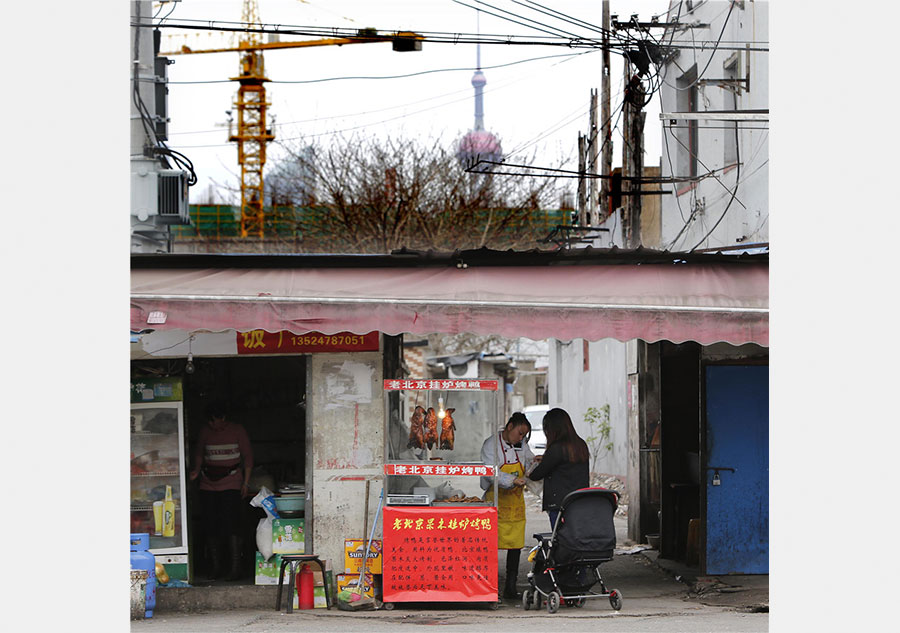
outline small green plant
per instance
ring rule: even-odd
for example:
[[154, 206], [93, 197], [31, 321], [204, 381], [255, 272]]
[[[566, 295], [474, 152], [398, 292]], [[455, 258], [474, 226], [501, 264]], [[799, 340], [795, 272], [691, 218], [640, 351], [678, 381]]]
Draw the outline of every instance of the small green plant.
[[605, 404], [599, 408], [589, 407], [584, 415], [584, 420], [588, 425], [590, 433], [586, 439], [591, 455], [591, 472], [595, 473], [598, 460], [612, 450], [614, 444], [610, 439], [611, 428], [610, 421], [610, 404]]

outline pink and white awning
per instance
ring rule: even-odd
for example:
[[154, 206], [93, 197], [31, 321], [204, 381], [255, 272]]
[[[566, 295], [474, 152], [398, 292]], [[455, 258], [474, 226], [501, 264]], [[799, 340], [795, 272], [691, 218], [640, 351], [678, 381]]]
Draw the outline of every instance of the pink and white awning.
[[[131, 273], [131, 327], [195, 331], [252, 330], [362, 334], [372, 331], [415, 334], [467, 332], [515, 337], [599, 340], [603, 339], [715, 343], [768, 345], [768, 263], [758, 262], [735, 265], [712, 263], [564, 266], [521, 266], [374, 268], [255, 268], [133, 269]], [[147, 323], [151, 312], [163, 312], [165, 323]]]

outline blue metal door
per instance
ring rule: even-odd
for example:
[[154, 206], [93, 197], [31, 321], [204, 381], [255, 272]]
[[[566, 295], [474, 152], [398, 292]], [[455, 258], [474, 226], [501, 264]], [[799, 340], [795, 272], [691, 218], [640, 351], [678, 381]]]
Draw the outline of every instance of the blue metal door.
[[705, 573], [712, 575], [733, 573], [748, 574], [768, 574], [768, 366], [706, 366], [706, 379], [706, 540]]

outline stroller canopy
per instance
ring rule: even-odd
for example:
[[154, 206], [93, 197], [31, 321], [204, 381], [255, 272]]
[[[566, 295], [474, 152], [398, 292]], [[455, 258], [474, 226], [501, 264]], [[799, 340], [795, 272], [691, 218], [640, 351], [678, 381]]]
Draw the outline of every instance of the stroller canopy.
[[616, 544], [616, 538], [613, 518], [617, 505], [617, 495], [614, 491], [602, 488], [585, 488], [574, 491], [566, 496], [560, 507], [560, 523], [557, 528], [557, 541], [559, 546], [556, 558], [558, 563], [575, 558], [590, 558], [611, 556]]

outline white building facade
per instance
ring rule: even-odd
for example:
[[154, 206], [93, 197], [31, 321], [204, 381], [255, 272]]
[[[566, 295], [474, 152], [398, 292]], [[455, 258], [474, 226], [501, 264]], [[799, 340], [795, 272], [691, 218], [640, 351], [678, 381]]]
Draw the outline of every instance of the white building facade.
[[[716, 249], [758, 250], [768, 246], [768, 2], [707, 0], [696, 1], [672, 0], [665, 22], [680, 25], [654, 34], [663, 47], [664, 62], [659, 65], [660, 112], [679, 115], [659, 121], [646, 120], [645, 134], [662, 133], [662, 157], [644, 157], [645, 168], [659, 165], [662, 179], [673, 178], [676, 182], [660, 185], [667, 193], [659, 197], [661, 205], [641, 219], [643, 247], [672, 251]], [[626, 481], [630, 490], [636, 483], [636, 466], [633, 453], [641, 444], [636, 437], [629, 440], [629, 419], [636, 419], [639, 341], [551, 341], [548, 376], [548, 404], [567, 409], [580, 436], [587, 437], [591, 431], [583, 417], [589, 407], [610, 406], [612, 451], [604, 451], [594, 466], [597, 474], [615, 475]], [[622, 208], [617, 209], [599, 224], [606, 230], [594, 243], [597, 248], [626, 247]], [[644, 207], [651, 207], [650, 197], [644, 197]]]
[[749, 248], [768, 243], [769, 220], [768, 195], [768, 3], [750, 0], [732, 1], [671, 2], [668, 20], [684, 26], [667, 29], [662, 39], [666, 61], [661, 65], [659, 94], [661, 115], [674, 114], [662, 120], [662, 176], [676, 178], [674, 194], [662, 196], [660, 248], [672, 251], [691, 251], [734, 246]]

